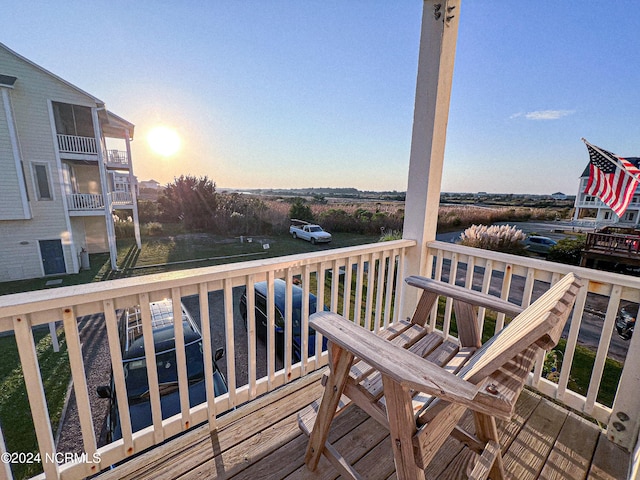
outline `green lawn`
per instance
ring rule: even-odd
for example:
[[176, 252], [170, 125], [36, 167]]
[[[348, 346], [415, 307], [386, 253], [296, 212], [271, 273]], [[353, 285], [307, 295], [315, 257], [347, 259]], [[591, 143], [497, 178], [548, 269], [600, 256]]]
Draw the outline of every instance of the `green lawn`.
[[[8, 452], [37, 452], [37, 443], [16, 343], [14, 336], [2, 336], [0, 340], [0, 420]], [[58, 427], [71, 374], [63, 330], [58, 328], [59, 352], [53, 352], [51, 337], [47, 328], [36, 328], [34, 332], [34, 340], [54, 435]], [[34, 476], [43, 470], [40, 464], [12, 464], [13, 476], [18, 479]]]

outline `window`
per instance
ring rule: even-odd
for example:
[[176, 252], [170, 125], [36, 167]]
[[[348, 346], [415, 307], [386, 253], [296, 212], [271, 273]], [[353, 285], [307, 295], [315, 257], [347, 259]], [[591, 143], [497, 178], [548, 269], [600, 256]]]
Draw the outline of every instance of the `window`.
[[53, 200], [49, 178], [48, 165], [45, 163], [33, 163], [33, 170], [36, 192], [36, 198], [39, 200]]
[[57, 134], [91, 137], [95, 136], [93, 125], [91, 109], [83, 106], [54, 102], [52, 104]]

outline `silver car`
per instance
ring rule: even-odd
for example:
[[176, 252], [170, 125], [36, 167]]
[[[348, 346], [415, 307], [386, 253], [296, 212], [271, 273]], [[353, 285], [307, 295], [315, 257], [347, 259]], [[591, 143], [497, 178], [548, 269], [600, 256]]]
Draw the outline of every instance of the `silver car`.
[[542, 236], [530, 236], [525, 239], [525, 249], [531, 252], [539, 254], [544, 255], [548, 254], [550, 249], [558, 243], [556, 241], [550, 238]]

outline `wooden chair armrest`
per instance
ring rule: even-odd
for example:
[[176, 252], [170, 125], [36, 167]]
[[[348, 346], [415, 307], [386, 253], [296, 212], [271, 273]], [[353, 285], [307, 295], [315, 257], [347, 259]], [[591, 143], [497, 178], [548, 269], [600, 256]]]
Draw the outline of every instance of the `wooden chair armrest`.
[[443, 282], [419, 276], [410, 276], [405, 279], [406, 284], [428, 291], [470, 304], [476, 306], [482, 307], [514, 317], [519, 314], [524, 310], [521, 306], [515, 304], [501, 299], [495, 296], [453, 285]]
[[310, 326], [327, 337], [330, 341], [361, 359], [402, 385], [450, 401], [462, 404], [473, 408], [473, 400], [477, 393], [478, 387], [464, 380], [403, 348], [399, 347], [369, 331], [356, 325], [338, 314], [331, 312], [318, 312], [310, 316], [309, 322]]

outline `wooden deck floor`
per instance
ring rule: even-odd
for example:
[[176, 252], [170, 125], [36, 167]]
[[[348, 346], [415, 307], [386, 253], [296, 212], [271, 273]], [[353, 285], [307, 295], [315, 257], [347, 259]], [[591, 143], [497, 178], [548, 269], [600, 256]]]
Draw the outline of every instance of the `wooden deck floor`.
[[[245, 405], [220, 418], [214, 449], [207, 425], [199, 427], [176, 439], [135, 458], [101, 475], [99, 479], [253, 479], [334, 479], [338, 474], [324, 457], [315, 473], [307, 472], [303, 462], [307, 439], [297, 428], [297, 412], [321, 395], [322, 391], [317, 373]], [[517, 404], [517, 411], [511, 423], [500, 425], [505, 464], [508, 474], [515, 479], [626, 479], [629, 454], [607, 440], [597, 426], [529, 391], [524, 391]], [[330, 440], [366, 479], [396, 479], [388, 435], [373, 419], [354, 407], [352, 412], [338, 417], [333, 424]], [[465, 479], [464, 471], [473, 454], [450, 438], [426, 471], [427, 479]]]

